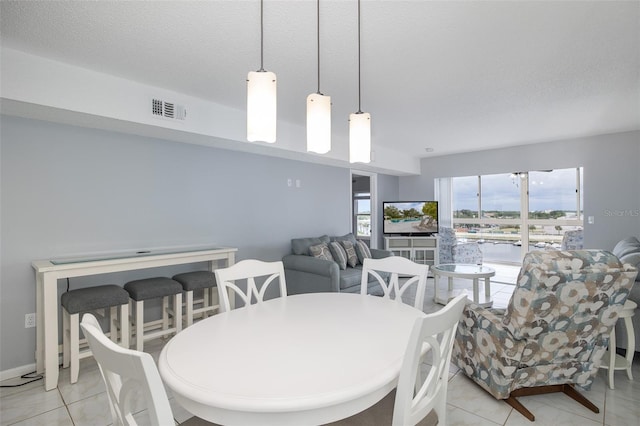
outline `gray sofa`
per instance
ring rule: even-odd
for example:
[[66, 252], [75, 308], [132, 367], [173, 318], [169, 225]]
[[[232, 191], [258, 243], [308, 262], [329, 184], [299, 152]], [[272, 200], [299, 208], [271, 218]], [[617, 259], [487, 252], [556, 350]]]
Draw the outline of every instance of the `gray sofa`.
[[[618, 242], [611, 252], [618, 257], [623, 264], [630, 264], [640, 270], [640, 241], [635, 237], [629, 237]], [[620, 320], [616, 327], [616, 347], [626, 349], [627, 345], [627, 334], [624, 326]], [[634, 329], [635, 339], [635, 351], [640, 353], [640, 309], [636, 309], [635, 315], [632, 317], [632, 321]], [[640, 308], [640, 274], [639, 272], [635, 283], [631, 289], [628, 299], [636, 302]]]
[[[292, 253], [283, 257], [283, 261], [288, 294], [295, 294], [321, 292], [337, 292], [360, 293], [362, 269], [361, 261], [354, 267], [348, 266], [341, 270], [337, 262], [314, 257], [310, 254], [309, 247], [332, 241], [348, 240], [355, 244], [356, 238], [351, 234], [330, 237], [326, 235], [319, 237], [291, 239]], [[390, 251], [370, 249], [372, 258], [381, 258], [393, 255]], [[372, 282], [368, 290], [369, 294], [383, 295], [383, 291], [379, 284]]]

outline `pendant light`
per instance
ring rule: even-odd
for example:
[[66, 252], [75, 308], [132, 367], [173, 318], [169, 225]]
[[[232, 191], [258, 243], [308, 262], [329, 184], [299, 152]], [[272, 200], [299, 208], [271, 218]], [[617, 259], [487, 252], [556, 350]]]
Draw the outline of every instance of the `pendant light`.
[[310, 94], [307, 98], [307, 151], [322, 154], [329, 152], [331, 148], [331, 97], [323, 95], [320, 91], [320, 9], [319, 4], [320, 0], [317, 0], [317, 79], [318, 83], [317, 92]]
[[371, 155], [371, 117], [369, 113], [363, 113], [361, 110], [361, 66], [360, 19], [360, 0], [358, 0], [358, 112], [350, 114], [349, 121], [349, 138], [350, 148], [349, 150], [351, 163], [369, 163]]
[[276, 91], [277, 85], [275, 73], [264, 70], [263, 65], [263, 52], [264, 48], [263, 37], [263, 0], [261, 0], [260, 5], [261, 60], [260, 69], [255, 72], [249, 72], [247, 79], [247, 138], [249, 142], [261, 141], [271, 143], [276, 142], [276, 123], [277, 119], [276, 114], [277, 96]]

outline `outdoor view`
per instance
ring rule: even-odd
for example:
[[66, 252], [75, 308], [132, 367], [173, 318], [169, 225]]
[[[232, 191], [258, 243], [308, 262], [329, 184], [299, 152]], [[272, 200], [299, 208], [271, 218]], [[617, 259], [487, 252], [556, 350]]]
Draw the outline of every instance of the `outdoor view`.
[[496, 261], [519, 262], [523, 254], [529, 249], [550, 247], [559, 248], [565, 231], [583, 227], [582, 198], [582, 168], [524, 172], [478, 176], [458, 177], [452, 178], [453, 196], [452, 204], [453, 214], [453, 223], [458, 240], [477, 241], [481, 246], [485, 260]]

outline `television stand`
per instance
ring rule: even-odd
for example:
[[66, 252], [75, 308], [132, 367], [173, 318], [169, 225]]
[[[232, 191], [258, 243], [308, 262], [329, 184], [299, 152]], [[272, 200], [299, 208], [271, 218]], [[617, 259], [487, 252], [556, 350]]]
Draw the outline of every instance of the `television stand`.
[[394, 255], [404, 257], [416, 263], [429, 265], [431, 267], [439, 263], [439, 245], [437, 236], [388, 236], [384, 238], [385, 242], [385, 249], [394, 253]]

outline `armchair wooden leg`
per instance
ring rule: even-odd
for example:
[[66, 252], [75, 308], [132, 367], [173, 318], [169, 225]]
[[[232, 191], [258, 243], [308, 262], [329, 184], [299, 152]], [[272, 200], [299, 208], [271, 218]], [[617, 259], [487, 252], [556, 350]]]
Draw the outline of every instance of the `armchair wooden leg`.
[[563, 386], [563, 392], [570, 397], [595, 413], [599, 413], [599, 408], [592, 403], [583, 395], [576, 390], [573, 385], [565, 384]]
[[573, 385], [567, 384], [562, 384], [560, 385], [555, 385], [541, 386], [529, 388], [521, 388], [513, 391], [505, 401], [507, 403], [524, 416], [531, 421], [535, 421], [535, 416], [520, 403], [515, 397], [561, 392], [565, 394], [595, 413], [599, 413], [599, 409], [585, 397], [575, 389]]
[[534, 420], [535, 422], [535, 416], [525, 407], [514, 397], [513, 396], [509, 396], [505, 401], [507, 403], [524, 416], [529, 420], [533, 422]]

